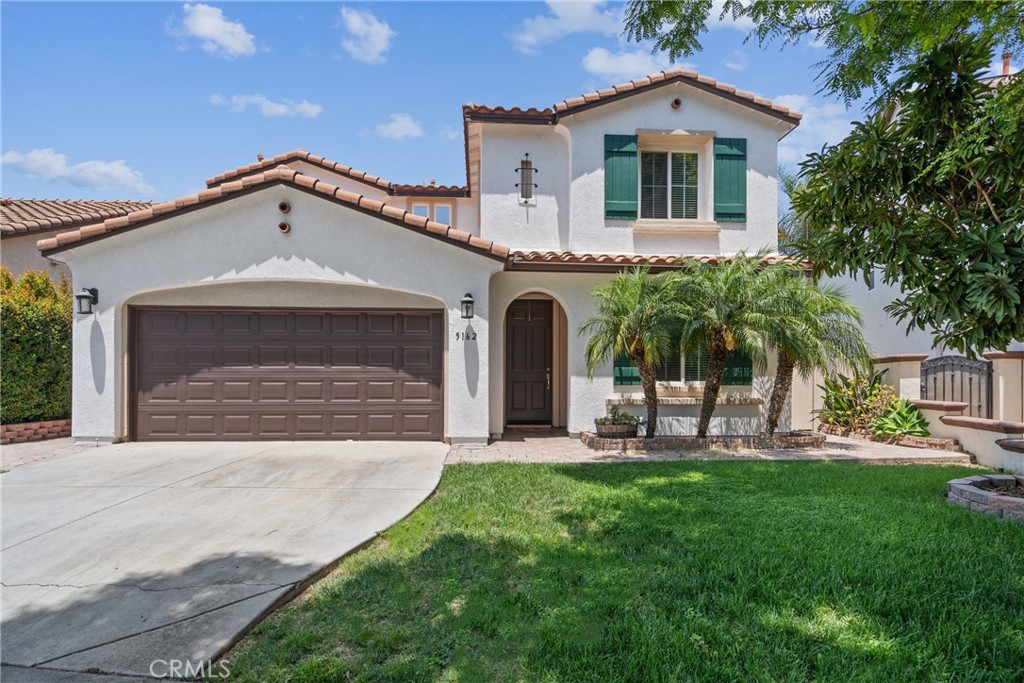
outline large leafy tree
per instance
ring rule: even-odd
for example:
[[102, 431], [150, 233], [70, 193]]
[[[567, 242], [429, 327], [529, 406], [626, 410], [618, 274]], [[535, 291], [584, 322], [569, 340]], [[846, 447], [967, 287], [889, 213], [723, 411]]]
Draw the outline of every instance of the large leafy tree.
[[886, 283], [901, 285], [902, 295], [885, 310], [915, 327], [934, 330], [936, 341], [963, 352], [977, 353], [987, 348], [1003, 348], [1024, 335], [1024, 81], [1012, 82], [994, 90], [977, 79], [988, 61], [988, 48], [966, 39], [939, 45], [906, 70], [896, 84], [902, 94], [897, 110], [882, 110], [858, 125], [844, 141], [810, 156], [802, 166], [806, 186], [794, 195], [793, 204], [808, 229], [796, 248], [826, 274], [867, 273], [877, 264]]
[[805, 188], [793, 196], [804, 240], [786, 247], [813, 260], [817, 274], [864, 274], [877, 267], [887, 283], [899, 285], [903, 294], [886, 309], [909, 326], [935, 330], [936, 341], [969, 354], [1024, 338], [1024, 199], [1024, 78], [1010, 78], [996, 88], [979, 81], [995, 47], [1024, 53], [1024, 0], [963, 2], [933, 0], [928, 2], [725, 0], [717, 17], [712, 0], [630, 1], [625, 32], [635, 40], [652, 39], [674, 59], [697, 52], [709, 18], [731, 17], [751, 19], [755, 25], [748, 38], [763, 46], [814, 40], [826, 48], [818, 79], [822, 90], [850, 102], [867, 93], [875, 95], [865, 120], [842, 143], [811, 156], [801, 167]]
[[868, 91], [883, 97], [899, 91], [892, 79], [899, 68], [914, 63], [919, 56], [956, 35], [974, 35], [981, 43], [996, 44], [1019, 53], [1024, 46], [1024, 0], [992, 1], [930, 0], [911, 2], [882, 0], [712, 0], [632, 0], [628, 3], [625, 33], [635, 41], [654, 40], [656, 49], [668, 53], [672, 61], [701, 51], [700, 37], [708, 30], [708, 20], [747, 19], [754, 25], [747, 38], [763, 48], [779, 42], [783, 47], [806, 40], [822, 46], [827, 55], [820, 63], [819, 82], [823, 91], [839, 96], [849, 103]]
[[860, 328], [862, 320], [859, 310], [845, 299], [842, 289], [835, 285], [821, 285], [802, 275], [788, 278], [779, 283], [784, 289], [777, 298], [776, 323], [769, 328], [768, 345], [777, 352], [777, 366], [763, 432], [771, 437], [776, 430], [787, 399], [790, 393], [795, 372], [806, 378], [818, 370], [828, 373], [851, 368], [859, 370], [870, 368], [870, 353]]
[[680, 303], [680, 342], [684, 350], [691, 353], [701, 348], [707, 355], [708, 361], [697, 433], [698, 438], [706, 437], [716, 405], [727, 360], [730, 353], [739, 352], [747, 355], [756, 369], [763, 370], [767, 364], [766, 350], [770, 338], [781, 336], [784, 318], [778, 313], [786, 307], [786, 281], [799, 276], [797, 266], [787, 263], [767, 264], [764, 251], [752, 256], [741, 253], [718, 264], [710, 264], [693, 261], [686, 263], [676, 279], [677, 299]]
[[647, 410], [646, 438], [653, 438], [657, 427], [657, 393], [656, 370], [677, 348], [679, 312], [674, 283], [675, 273], [667, 272], [651, 275], [649, 266], [628, 269], [618, 273], [606, 284], [594, 288], [593, 293], [596, 312], [580, 327], [580, 334], [589, 334], [585, 349], [585, 359], [590, 374], [616, 356], [627, 355], [638, 370]]

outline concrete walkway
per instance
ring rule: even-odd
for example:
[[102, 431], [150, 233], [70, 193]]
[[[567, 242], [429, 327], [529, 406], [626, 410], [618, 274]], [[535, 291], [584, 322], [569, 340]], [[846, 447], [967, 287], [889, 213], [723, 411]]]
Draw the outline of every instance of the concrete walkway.
[[509, 431], [503, 439], [484, 446], [453, 446], [444, 464], [501, 462], [544, 463], [649, 462], [654, 461], [701, 460], [846, 460], [885, 464], [970, 464], [970, 456], [964, 453], [904, 447], [833, 436], [829, 436], [824, 447], [803, 449], [751, 450], [665, 451], [646, 453], [627, 453], [591, 450], [578, 439], [570, 439], [565, 432], [536, 430]]
[[[131, 444], [102, 447], [15, 468], [2, 476], [2, 678], [6, 681], [107, 681], [87, 674], [148, 676], [155, 660], [208, 661], [225, 650], [254, 620], [298, 590], [323, 569], [411, 512], [433, 491], [439, 480], [447, 446], [439, 443], [261, 442], [253, 443]], [[159, 663], [154, 673], [168, 673]]]

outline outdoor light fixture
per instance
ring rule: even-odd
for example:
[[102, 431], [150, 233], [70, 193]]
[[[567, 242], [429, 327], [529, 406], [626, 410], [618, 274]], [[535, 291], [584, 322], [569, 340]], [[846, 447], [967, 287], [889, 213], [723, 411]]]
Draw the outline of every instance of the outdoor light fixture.
[[525, 153], [520, 166], [515, 172], [520, 174], [520, 181], [514, 185], [519, 189], [520, 198], [524, 204], [529, 202], [533, 197], [533, 189], [538, 186], [533, 182], [534, 174], [540, 172], [533, 167], [533, 162], [529, 157], [529, 153]]
[[93, 305], [98, 304], [98, 290], [95, 288], [83, 288], [82, 292], [74, 295], [77, 306], [77, 312], [80, 314], [91, 314]]
[[472, 319], [474, 316], [474, 299], [470, 293], [467, 293], [461, 300], [461, 317], [464, 319]]

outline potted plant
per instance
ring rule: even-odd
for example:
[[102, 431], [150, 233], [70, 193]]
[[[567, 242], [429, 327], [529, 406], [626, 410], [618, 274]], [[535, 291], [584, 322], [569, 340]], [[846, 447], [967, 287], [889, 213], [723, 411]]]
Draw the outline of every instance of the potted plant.
[[600, 437], [617, 439], [636, 438], [642, 419], [622, 410], [614, 405], [609, 408], [607, 416], [595, 419], [596, 434]]

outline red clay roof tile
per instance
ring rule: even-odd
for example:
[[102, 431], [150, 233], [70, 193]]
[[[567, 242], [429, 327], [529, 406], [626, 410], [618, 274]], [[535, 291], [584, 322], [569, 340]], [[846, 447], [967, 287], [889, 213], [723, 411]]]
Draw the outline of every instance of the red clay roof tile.
[[97, 200], [59, 200], [3, 198], [0, 202], [0, 231], [3, 237], [8, 237], [92, 223], [128, 213], [151, 206], [151, 202], [114, 200], [109, 201]]

